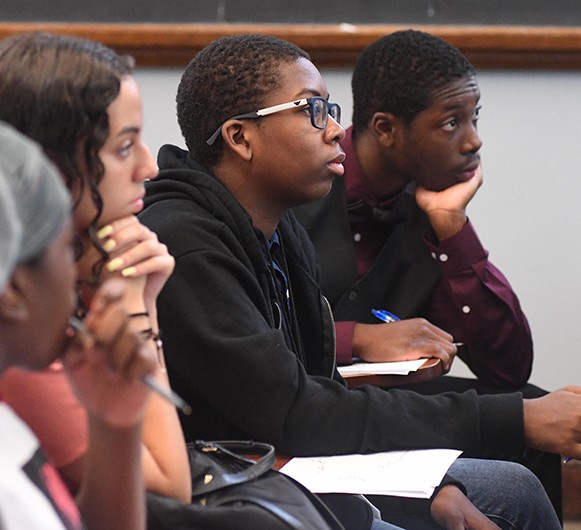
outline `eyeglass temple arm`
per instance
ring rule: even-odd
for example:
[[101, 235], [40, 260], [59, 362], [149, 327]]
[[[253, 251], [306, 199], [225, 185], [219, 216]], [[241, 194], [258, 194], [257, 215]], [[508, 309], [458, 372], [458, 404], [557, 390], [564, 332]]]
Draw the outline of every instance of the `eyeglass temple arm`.
[[218, 127], [218, 129], [210, 136], [206, 142], [209, 145], [213, 145], [213, 144], [221, 133], [224, 126], [228, 121], [239, 119], [255, 119], [261, 117], [259, 113], [260, 111], [252, 112], [234, 116], [228, 119]]

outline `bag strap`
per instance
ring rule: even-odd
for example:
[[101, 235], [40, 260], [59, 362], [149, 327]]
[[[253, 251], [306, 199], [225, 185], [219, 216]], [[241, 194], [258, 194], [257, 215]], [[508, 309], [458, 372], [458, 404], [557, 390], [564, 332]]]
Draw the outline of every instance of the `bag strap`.
[[[218, 459], [227, 456], [233, 464], [238, 464], [236, 471], [229, 473], [223, 473], [218, 476], [214, 476], [212, 481], [206, 484], [193, 484], [192, 496], [204, 495], [220, 489], [253, 480], [271, 470], [275, 461], [275, 453], [274, 446], [265, 443], [250, 441], [203, 441], [199, 440], [192, 444], [187, 444], [197, 452], [206, 455], [210, 458], [214, 455]], [[236, 453], [251, 454], [261, 454], [262, 456], [257, 460], [245, 457]]]
[[[266, 443], [251, 441], [234, 441], [224, 440], [222, 441], [197, 441], [196, 446], [203, 452], [212, 452], [215, 450], [220, 450], [224, 453], [228, 454], [234, 458], [238, 459], [253, 465], [255, 471], [259, 476], [272, 468], [275, 462], [275, 447]], [[241, 456], [239, 452], [247, 455], [258, 454], [263, 455], [257, 460]]]

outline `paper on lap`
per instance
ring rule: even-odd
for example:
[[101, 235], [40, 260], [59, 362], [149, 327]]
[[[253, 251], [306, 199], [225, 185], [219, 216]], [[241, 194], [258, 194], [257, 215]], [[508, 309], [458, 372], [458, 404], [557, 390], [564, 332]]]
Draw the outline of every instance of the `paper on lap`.
[[396, 451], [362, 455], [361, 454], [319, 457], [304, 457], [291, 459], [280, 471], [290, 476], [315, 493], [341, 493], [387, 495], [406, 497], [429, 498], [441, 481], [450, 466], [462, 451], [446, 449], [427, 449], [429, 450]]
[[406, 375], [419, 369], [426, 361], [426, 359], [417, 359], [417, 360], [393, 362], [375, 363], [355, 363], [351, 365], [343, 366], [339, 366], [338, 370], [342, 377], [352, 377], [362, 375], [371, 375], [375, 374], [380, 375]]

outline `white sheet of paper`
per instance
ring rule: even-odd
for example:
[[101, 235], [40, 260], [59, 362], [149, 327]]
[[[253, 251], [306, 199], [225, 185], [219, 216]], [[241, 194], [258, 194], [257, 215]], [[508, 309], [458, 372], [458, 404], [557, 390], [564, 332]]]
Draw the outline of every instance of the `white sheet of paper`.
[[430, 449], [428, 450], [396, 451], [362, 455], [361, 454], [319, 457], [304, 457], [291, 459], [280, 471], [290, 476], [315, 493], [343, 493], [389, 495], [405, 497], [429, 498], [441, 481], [450, 466], [462, 451], [446, 449]]
[[374, 374], [378, 374], [383, 375], [387, 374], [402, 375], [406, 375], [413, 371], [417, 371], [422, 364], [427, 360], [425, 359], [417, 359], [417, 360], [394, 362], [374, 363], [355, 363], [351, 365], [343, 366], [339, 366], [338, 370], [343, 377], [351, 377], [359, 375]]

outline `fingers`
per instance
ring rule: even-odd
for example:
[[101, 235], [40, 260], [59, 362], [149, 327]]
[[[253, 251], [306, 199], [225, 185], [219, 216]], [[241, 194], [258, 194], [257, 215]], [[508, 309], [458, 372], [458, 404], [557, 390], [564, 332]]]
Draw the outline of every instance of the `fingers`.
[[473, 177], [469, 180], [464, 183], [459, 184], [456, 186], [463, 186], [465, 189], [466, 197], [470, 199], [474, 196], [483, 183], [483, 177], [481, 168], [481, 164], [477, 169]]
[[453, 342], [453, 338], [450, 334], [431, 324], [427, 320], [418, 318], [383, 324], [356, 324], [353, 339], [353, 350], [355, 355], [368, 362], [380, 362], [399, 361], [433, 357], [441, 359], [443, 370], [449, 371], [458, 348]]
[[581, 387], [577, 386], [570, 385], [565, 387], [562, 390], [575, 393], [576, 394], [581, 394]]
[[438, 327], [432, 324], [428, 321], [422, 318], [417, 318], [415, 319], [409, 319], [408, 322], [410, 322], [417, 326], [428, 337], [432, 337], [436, 340], [441, 341], [448, 343], [453, 343], [453, 336], [449, 333]]
[[500, 530], [500, 528], [490, 520], [472, 504], [472, 502], [454, 485], [446, 485], [438, 492], [432, 502], [430, 509], [431, 514], [435, 521], [448, 530]]
[[90, 314], [87, 316], [86, 325], [93, 319], [98, 317], [122, 300], [125, 293], [125, 289], [123, 283], [117, 280], [109, 280], [104, 282], [95, 294], [92, 300]]
[[104, 249], [110, 254], [106, 267], [109, 272], [119, 272], [126, 277], [134, 277], [145, 276], [155, 273], [162, 273], [167, 279], [173, 270], [175, 263], [164, 244], [159, 242], [156, 234], [139, 222], [135, 216], [130, 216], [115, 221], [99, 230], [98, 234]]
[[[440, 358], [443, 364], [444, 370], [449, 371], [454, 357], [457, 353], [457, 347], [453, 342], [453, 336], [424, 319], [419, 318], [401, 321], [390, 325], [394, 326], [393, 330], [408, 336], [406, 347], [411, 350], [420, 352], [422, 357], [433, 357]], [[400, 324], [400, 329], [396, 328], [395, 324]]]
[[169, 254], [165, 245], [156, 241], [149, 240], [139, 243], [132, 247], [125, 250], [120, 254], [112, 255], [107, 264], [107, 268], [109, 272], [118, 272], [125, 277], [141, 277], [156, 273], [163, 273], [167, 278], [173, 271], [176, 262], [173, 257]]
[[130, 247], [141, 242], [150, 240], [154, 243], [157, 242], [157, 235], [140, 222], [135, 216], [130, 216], [115, 221], [106, 226], [101, 228], [97, 233], [102, 245], [107, 252], [112, 256], [118, 255]]
[[523, 400], [523, 410], [525, 439], [528, 445], [534, 448], [556, 453], [575, 458], [581, 458], [581, 398], [579, 388], [571, 386], [550, 393], [539, 398]]
[[424, 356], [429, 357], [437, 358], [441, 360], [443, 373], [448, 373], [452, 366], [453, 361], [456, 356], [457, 352], [457, 346], [452, 343], [434, 343], [430, 349], [430, 353]]
[[478, 183], [478, 188], [483, 182], [483, 172], [482, 163], [481, 161], [476, 170], [474, 177], [475, 178], [477, 183]]
[[433, 357], [441, 359], [443, 373], [447, 373], [450, 371], [452, 364], [457, 352], [457, 348], [454, 344], [450, 344], [450, 349], [454, 351], [446, 351], [447, 346], [435, 348], [432, 354], [429, 355], [429, 357]]
[[85, 361], [85, 351], [93, 348], [94, 344], [93, 339], [87, 331], [82, 321], [74, 315], [69, 319], [69, 325], [66, 331], [66, 339], [67, 343], [62, 357], [68, 367], [73, 370]]
[[483, 183], [483, 178], [482, 163], [480, 163], [476, 169], [474, 175], [467, 181], [457, 182], [449, 187], [437, 192], [431, 191], [419, 186], [416, 189], [416, 200], [419, 206], [429, 215], [439, 215], [464, 214], [466, 207]]
[[85, 326], [93, 342], [93, 348], [96, 354], [105, 357], [105, 361], [110, 370], [128, 379], [137, 378], [154, 371], [156, 362], [155, 354], [139, 335], [130, 329], [130, 319], [122, 303], [124, 292], [123, 283], [119, 280], [109, 280], [102, 285], [95, 295], [91, 308], [85, 320]]
[[379, 324], [382, 326], [390, 326], [387, 329], [396, 331], [401, 334], [407, 334], [412, 338], [416, 338], [420, 340], [431, 340], [452, 343], [453, 341], [453, 336], [440, 328], [432, 324], [427, 320], [423, 318], [413, 318], [411, 319], [401, 320], [397, 322], [386, 324]]

